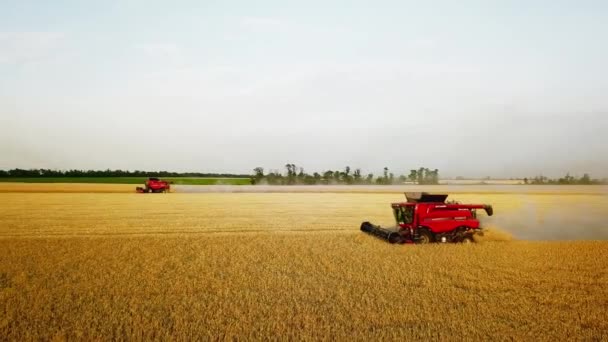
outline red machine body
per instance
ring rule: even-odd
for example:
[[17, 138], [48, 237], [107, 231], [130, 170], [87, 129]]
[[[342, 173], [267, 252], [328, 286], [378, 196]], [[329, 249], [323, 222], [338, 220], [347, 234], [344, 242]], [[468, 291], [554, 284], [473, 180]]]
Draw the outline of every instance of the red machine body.
[[144, 187], [137, 187], [136, 190], [139, 193], [162, 193], [170, 191], [170, 184], [168, 181], [164, 181], [158, 178], [151, 177], [144, 183]]
[[462, 204], [455, 202], [446, 202], [447, 195], [439, 195], [424, 193], [406, 193], [407, 202], [391, 203], [397, 226], [393, 230], [376, 226], [368, 222], [362, 222], [361, 230], [387, 240], [392, 243], [399, 242], [414, 242], [418, 243], [441, 242], [472, 242], [474, 234], [482, 233], [476, 210], [483, 209], [489, 216], [493, 215], [493, 209], [491, 205], [481, 204]]

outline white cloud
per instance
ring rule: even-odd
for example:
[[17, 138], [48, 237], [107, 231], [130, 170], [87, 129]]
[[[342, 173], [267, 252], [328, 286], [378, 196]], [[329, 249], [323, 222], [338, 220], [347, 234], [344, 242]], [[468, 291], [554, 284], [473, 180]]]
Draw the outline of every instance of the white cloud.
[[421, 49], [431, 49], [436, 47], [440, 45], [434, 39], [428, 38], [418, 38], [413, 40], [410, 44], [412, 48]]
[[146, 56], [150, 58], [155, 62], [172, 65], [181, 65], [185, 63], [185, 54], [183, 51], [183, 49], [172, 43], [145, 43], [136, 45], [135, 47], [143, 52]]
[[55, 32], [0, 32], [0, 64], [26, 64], [40, 62], [48, 59], [52, 57], [54, 51], [58, 50], [64, 40], [65, 36], [63, 33]]
[[247, 29], [276, 29], [284, 25], [279, 19], [268, 17], [262, 17], [248, 16], [240, 18], [240, 25]]

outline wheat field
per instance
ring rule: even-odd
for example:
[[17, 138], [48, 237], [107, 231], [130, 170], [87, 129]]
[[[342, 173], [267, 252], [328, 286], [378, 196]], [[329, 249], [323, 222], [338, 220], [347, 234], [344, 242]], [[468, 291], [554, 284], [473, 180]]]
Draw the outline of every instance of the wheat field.
[[[391, 245], [358, 232], [360, 221], [367, 220], [387, 225], [393, 223], [388, 203], [403, 200], [399, 193], [180, 193], [147, 195], [124, 193], [45, 193], [34, 191], [5, 191], [0, 197], [0, 340], [55, 340], [168, 339], [175, 340], [230, 339], [367, 340], [371, 339], [500, 340], [608, 340], [608, 282], [605, 214], [608, 204], [605, 194], [579, 192], [564, 194], [458, 193], [452, 199], [494, 204], [495, 217], [481, 219], [495, 234], [475, 245]], [[583, 210], [586, 218], [567, 214]]]

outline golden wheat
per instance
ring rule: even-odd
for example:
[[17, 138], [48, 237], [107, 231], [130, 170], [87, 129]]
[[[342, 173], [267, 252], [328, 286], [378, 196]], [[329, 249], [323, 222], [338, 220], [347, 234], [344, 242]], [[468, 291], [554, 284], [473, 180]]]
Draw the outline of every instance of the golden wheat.
[[[522, 340], [607, 339], [608, 275], [605, 269], [607, 242], [486, 241], [473, 245], [391, 245], [358, 232], [362, 219], [391, 225], [390, 202], [402, 200], [399, 194], [334, 194], [330, 193], [268, 194], [178, 194], [161, 195], [57, 193], [0, 193], [0, 338], [8, 340], [89, 339], [259, 339], [263, 338], [364, 340], [373, 339], [517, 339]], [[531, 230], [543, 231], [553, 212], [575, 207], [583, 200], [588, 213], [602, 217], [608, 206], [605, 196], [572, 194], [566, 196], [497, 194], [457, 194], [455, 200], [493, 203], [498, 217], [524, 214], [527, 206], [536, 206], [528, 218]], [[501, 221], [487, 221], [497, 229], [512, 228]], [[524, 227], [517, 227], [514, 232], [525, 232]]]
[[2, 182], [0, 185], [0, 193], [121, 193], [134, 192], [136, 185], [128, 184], [105, 184], [83, 183], [22, 183]]

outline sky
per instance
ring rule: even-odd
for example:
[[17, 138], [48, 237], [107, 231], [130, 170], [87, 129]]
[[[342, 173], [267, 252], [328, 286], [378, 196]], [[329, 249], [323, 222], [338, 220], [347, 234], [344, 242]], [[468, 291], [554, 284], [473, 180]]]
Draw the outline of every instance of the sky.
[[349, 167], [379, 174], [385, 166], [397, 175], [419, 167], [438, 168], [443, 177], [515, 177], [590, 173], [597, 178], [608, 176], [608, 33], [608, 2], [604, 1], [297, 1], [54, 1], [0, 1], [0, 168], [113, 169], [251, 173], [254, 167], [283, 170], [286, 163], [301, 165], [309, 172]]

